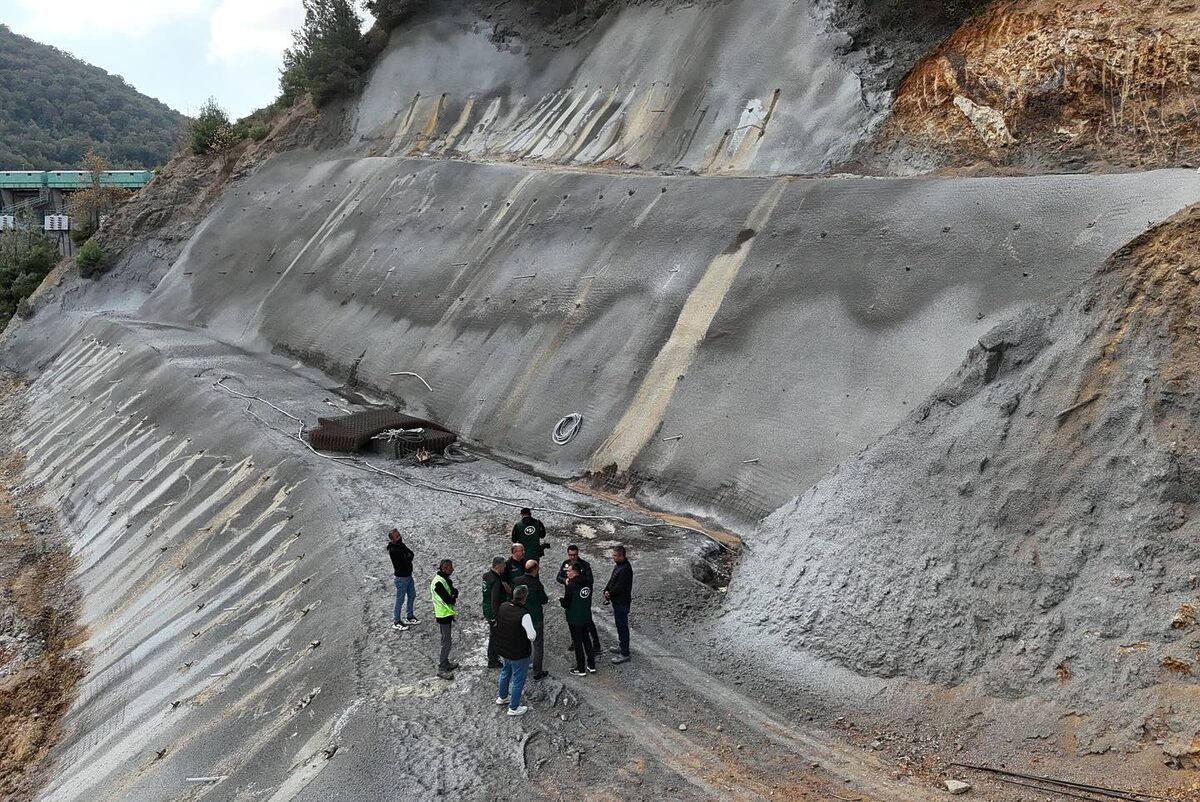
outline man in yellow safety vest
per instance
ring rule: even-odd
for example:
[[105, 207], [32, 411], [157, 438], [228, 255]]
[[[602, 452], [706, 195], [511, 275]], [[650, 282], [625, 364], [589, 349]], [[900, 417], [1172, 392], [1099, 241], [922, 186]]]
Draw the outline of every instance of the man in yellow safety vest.
[[440, 560], [438, 571], [431, 581], [430, 587], [434, 616], [440, 630], [441, 638], [441, 646], [438, 670], [438, 677], [451, 681], [454, 677], [453, 670], [459, 666], [449, 660], [452, 643], [452, 629], [456, 614], [455, 606], [458, 596], [458, 590], [454, 588], [451, 578], [453, 571], [453, 561], [447, 558]]

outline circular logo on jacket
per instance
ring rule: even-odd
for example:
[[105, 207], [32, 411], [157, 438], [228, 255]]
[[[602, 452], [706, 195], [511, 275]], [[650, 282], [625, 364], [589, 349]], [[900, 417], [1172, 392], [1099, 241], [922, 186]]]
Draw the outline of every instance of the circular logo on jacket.
[[488, 584], [485, 580], [482, 583], [482, 589], [485, 594], [488, 590]]
[[585, 599], [590, 597], [591, 593], [591, 588], [586, 586], [580, 589], [580, 597]]
[[524, 533], [531, 536], [537, 533], [536, 527], [529, 525], [524, 528]]

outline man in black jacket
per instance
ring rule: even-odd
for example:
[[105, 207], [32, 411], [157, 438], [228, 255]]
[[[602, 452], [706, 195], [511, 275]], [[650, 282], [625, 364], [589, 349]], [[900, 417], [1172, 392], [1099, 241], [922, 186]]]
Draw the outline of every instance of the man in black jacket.
[[519, 586], [514, 589], [512, 602], [503, 602], [499, 609], [495, 628], [498, 652], [504, 663], [498, 682], [497, 705], [508, 705], [508, 716], [522, 716], [528, 709], [520, 704], [530, 662], [531, 646], [536, 637], [536, 631], [525, 605], [528, 594], [527, 586]]
[[[399, 631], [407, 631], [408, 625], [417, 624], [418, 620], [414, 615], [415, 585], [412, 575], [412, 566], [414, 555], [411, 549], [404, 544], [401, 533], [393, 527], [389, 533], [388, 553], [392, 563], [394, 572], [394, 584], [396, 592], [393, 617], [393, 629]], [[404, 599], [407, 599], [407, 618], [401, 617]]]
[[614, 567], [604, 591], [604, 598], [612, 607], [619, 640], [618, 655], [612, 659], [612, 663], [617, 664], [628, 662], [630, 658], [628, 617], [630, 608], [633, 579], [633, 570], [627, 558], [626, 549], [622, 544], [612, 548]]
[[453, 572], [453, 561], [444, 557], [439, 564], [439, 568], [431, 582], [431, 594], [435, 619], [439, 625], [441, 637], [441, 647], [439, 659], [438, 677], [448, 680], [455, 678], [453, 672], [459, 665], [450, 661], [450, 653], [452, 645], [452, 626], [457, 615], [456, 602], [459, 595], [450, 578]]
[[506, 560], [502, 557], [498, 556], [493, 558], [491, 568], [482, 575], [482, 606], [483, 616], [487, 620], [489, 629], [487, 653], [488, 668], [498, 669], [502, 667], [496, 648], [495, 630], [496, 618], [501, 605], [509, 595], [511, 589], [503, 579]]
[[[567, 558], [562, 565], [556, 577], [557, 582], [565, 586], [567, 582], [568, 569], [574, 563], [578, 563], [580, 574], [580, 580], [590, 588], [594, 587], [594, 576], [591, 564], [580, 556], [578, 546], [570, 543], [567, 548]], [[601, 648], [596, 627], [594, 621], [589, 620], [587, 628], [587, 635], [596, 654], [601, 654]]]
[[542, 522], [532, 516], [532, 512], [528, 507], [520, 510], [521, 518], [513, 527], [511, 539], [513, 543], [520, 543], [524, 546], [527, 559], [540, 560], [549, 544], [545, 539], [546, 531]]

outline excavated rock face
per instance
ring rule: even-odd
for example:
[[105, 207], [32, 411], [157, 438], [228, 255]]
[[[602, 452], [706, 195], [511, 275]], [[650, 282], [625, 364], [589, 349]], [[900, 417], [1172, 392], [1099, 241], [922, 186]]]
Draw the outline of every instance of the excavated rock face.
[[712, 174], [813, 173], [845, 158], [880, 116], [863, 102], [859, 77], [835, 61], [836, 42], [805, 3], [753, 0], [730, 0], [681, 6], [674, 2], [622, 3], [620, 11], [570, 27], [563, 18], [537, 27], [529, 4], [511, 4], [491, 14], [468, 2], [417, 14], [394, 31], [388, 47], [374, 67], [353, 121], [355, 139], [369, 144], [376, 156], [450, 157], [478, 161], [522, 161], [545, 165], [634, 168]]
[[912, 68], [898, 89], [892, 114], [881, 134], [878, 153], [867, 161], [880, 168], [900, 171], [983, 162], [1029, 169], [1082, 169], [1099, 161], [1128, 166], [1192, 164], [1200, 153], [1200, 140], [1195, 127], [1197, 87], [1194, 82], [1200, 38], [1200, 12], [1191, 0], [1103, 3], [1092, 0], [1018, 0], [992, 4], [987, 12], [970, 21]]
[[[1193, 207], [1120, 250], [1094, 279], [1062, 303], [1035, 308], [984, 336], [952, 378], [894, 432], [848, 461], [763, 524], [740, 574], [778, 576], [780, 592], [764, 611], [752, 583], [733, 581], [730, 618], [753, 627], [777, 649], [807, 649], [869, 676], [904, 676], [947, 686], [972, 681], [991, 696], [1054, 698], [1102, 719], [1111, 711], [1135, 743], [1156, 708], [1195, 693], [1200, 632], [1189, 613], [1198, 600], [1200, 448], [1200, 208]], [[1175, 717], [1170, 728], [1191, 738], [1199, 724], [1194, 706]]]

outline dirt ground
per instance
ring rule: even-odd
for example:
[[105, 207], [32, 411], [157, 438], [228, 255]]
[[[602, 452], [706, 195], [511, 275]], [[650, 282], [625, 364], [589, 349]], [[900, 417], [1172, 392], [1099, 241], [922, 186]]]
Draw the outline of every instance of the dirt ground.
[[[46, 758], [60, 735], [62, 719], [72, 703], [86, 668], [80, 648], [86, 636], [77, 623], [78, 595], [70, 583], [73, 564], [68, 545], [58, 532], [52, 512], [38, 505], [34, 496], [22, 487], [20, 454], [10, 449], [0, 459], [0, 798], [11, 801], [33, 799], [47, 772]], [[9, 376], [0, 380], [0, 438], [6, 439], [20, 407], [23, 385]]]
[[1022, 172], [1074, 171], [1195, 165], [1200, 158], [1200, 136], [1196, 129], [1197, 95], [1194, 78], [1200, 43], [1200, 12], [1191, 0], [1102, 2], [1095, 0], [1006, 0], [994, 3], [914, 64], [898, 87], [892, 112], [865, 161], [869, 168], [922, 172], [969, 167], [1014, 170]]

